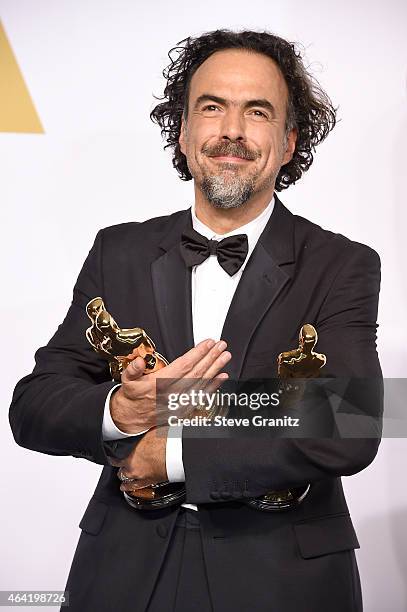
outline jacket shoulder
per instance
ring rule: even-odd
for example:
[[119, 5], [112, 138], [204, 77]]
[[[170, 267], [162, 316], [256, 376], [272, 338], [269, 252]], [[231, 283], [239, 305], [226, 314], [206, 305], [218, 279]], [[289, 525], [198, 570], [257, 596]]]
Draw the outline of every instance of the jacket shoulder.
[[100, 230], [100, 232], [105, 239], [124, 241], [127, 237], [133, 240], [136, 235], [141, 236], [155, 234], [163, 234], [170, 230], [172, 226], [176, 224], [181, 217], [186, 215], [188, 209], [185, 210], [177, 211], [172, 214], [154, 217], [141, 222], [136, 221], [126, 222], [105, 227]]
[[295, 229], [296, 241], [300, 248], [315, 249], [323, 249], [332, 253], [332, 255], [346, 260], [351, 259], [355, 256], [361, 256], [367, 259], [376, 260], [380, 263], [380, 257], [376, 250], [366, 244], [353, 240], [342, 234], [324, 228], [308, 219], [299, 215], [293, 214]]
[[189, 208], [167, 215], [159, 216], [140, 222], [134, 221], [108, 226], [100, 230], [97, 235], [97, 240], [104, 254], [108, 257], [112, 257], [122, 259], [128, 257], [128, 254], [137, 252], [146, 256], [148, 252], [151, 256], [158, 252], [157, 248], [167, 233], [171, 233], [187, 216]]

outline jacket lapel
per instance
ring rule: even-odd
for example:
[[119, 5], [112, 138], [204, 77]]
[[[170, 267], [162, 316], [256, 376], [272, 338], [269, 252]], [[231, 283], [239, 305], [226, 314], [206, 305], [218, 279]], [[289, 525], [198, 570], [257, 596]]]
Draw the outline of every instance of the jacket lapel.
[[192, 319], [191, 279], [191, 270], [187, 268], [180, 252], [181, 234], [191, 223], [190, 209], [180, 213], [176, 221], [159, 245], [163, 254], [151, 264], [151, 270], [153, 289], [160, 328], [164, 344], [163, 354], [170, 362], [194, 346]]
[[226, 317], [221, 337], [228, 343], [228, 349], [232, 354], [232, 358], [224, 369], [233, 381], [240, 377], [245, 357], [252, 337], [258, 325], [277, 297], [289, 281], [293, 273], [295, 257], [294, 242], [294, 217], [275, 195], [275, 205], [271, 216], [245, 268], [234, 295]]

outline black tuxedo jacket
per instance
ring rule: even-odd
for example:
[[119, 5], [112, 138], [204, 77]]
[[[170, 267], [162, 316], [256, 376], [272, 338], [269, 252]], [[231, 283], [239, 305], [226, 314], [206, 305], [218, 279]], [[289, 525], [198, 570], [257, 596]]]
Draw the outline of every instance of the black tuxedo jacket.
[[[101, 432], [105, 399], [112, 386], [107, 364], [90, 346], [84, 335], [89, 323], [84, 306], [92, 297], [101, 296], [120, 327], [142, 326], [154, 340], [158, 350], [171, 361], [194, 346], [191, 315], [191, 274], [180, 257], [180, 234], [190, 223], [190, 209], [139, 223], [125, 223], [99, 231], [74, 287], [73, 301], [62, 324], [47, 345], [37, 350], [35, 371], [17, 383], [10, 411], [11, 428], [18, 445], [44, 453], [84, 458], [105, 466], [80, 524], [82, 531], [68, 580], [72, 611], [141, 612], [146, 608], [168, 546], [179, 508], [138, 512], [127, 505], [120, 492], [116, 469], [109, 465], [108, 457], [130, 443], [103, 443]], [[268, 439], [191, 437], [183, 428], [183, 458], [188, 502], [199, 505], [208, 575], [215, 611], [246, 610], [277, 612], [358, 612], [362, 609], [360, 585], [354, 550], [359, 546], [342, 489], [341, 476], [354, 474], [370, 464], [378, 451], [378, 439]], [[303, 323], [313, 323], [319, 332], [318, 351], [327, 354], [326, 376], [382, 377], [375, 344], [381, 259], [371, 248], [324, 229], [291, 212], [276, 198], [274, 210], [244, 271], [226, 318], [222, 334], [233, 356], [226, 368], [232, 378], [276, 377], [276, 355], [298, 345], [298, 332]], [[311, 492], [297, 508], [279, 513], [261, 512], [245, 506], [243, 498], [311, 482]]]

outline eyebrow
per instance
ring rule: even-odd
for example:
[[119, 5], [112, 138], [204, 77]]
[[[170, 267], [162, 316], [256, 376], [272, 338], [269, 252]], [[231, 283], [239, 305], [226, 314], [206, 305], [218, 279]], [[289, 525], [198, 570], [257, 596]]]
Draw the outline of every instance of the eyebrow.
[[[194, 110], [204, 102], [208, 102], [212, 101], [222, 105], [227, 106], [230, 104], [234, 105], [238, 105], [238, 102], [234, 101], [230, 102], [225, 99], [215, 95], [209, 94], [201, 94], [197, 99], [195, 103]], [[256, 106], [261, 107], [268, 110], [273, 114], [275, 114], [275, 108], [270, 101], [264, 98], [259, 98], [261, 99], [256, 99], [245, 101], [243, 105], [244, 109], [250, 108]]]

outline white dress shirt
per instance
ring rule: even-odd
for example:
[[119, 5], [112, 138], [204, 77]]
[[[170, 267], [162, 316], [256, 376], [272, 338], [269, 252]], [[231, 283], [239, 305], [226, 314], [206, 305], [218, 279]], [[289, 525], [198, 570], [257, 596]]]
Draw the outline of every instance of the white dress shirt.
[[[211, 255], [199, 265], [192, 268], [191, 286], [192, 292], [192, 314], [194, 345], [207, 338], [217, 341], [221, 339], [221, 334], [229, 307], [244, 269], [272, 213], [274, 206], [274, 196], [271, 201], [261, 214], [247, 224], [225, 234], [216, 234], [196, 217], [194, 204], [191, 211], [193, 229], [209, 239], [220, 241], [224, 238], [238, 234], [246, 234], [248, 239], [248, 254], [243, 264], [236, 274], [229, 276], [218, 263], [216, 255]], [[170, 427], [167, 440], [166, 451], [166, 467], [169, 482], [180, 482], [185, 481], [185, 476], [182, 458], [182, 427]], [[132, 436], [119, 430], [114, 423], [109, 408], [111, 395], [119, 385], [111, 389], [106, 399], [102, 429], [103, 440], [112, 440]], [[183, 504], [184, 506], [197, 510], [196, 506], [192, 504]]]

